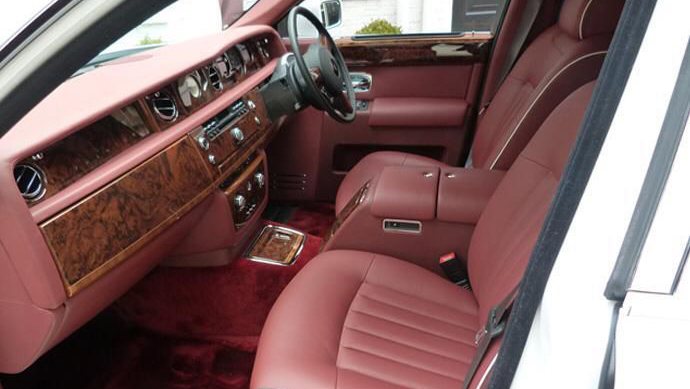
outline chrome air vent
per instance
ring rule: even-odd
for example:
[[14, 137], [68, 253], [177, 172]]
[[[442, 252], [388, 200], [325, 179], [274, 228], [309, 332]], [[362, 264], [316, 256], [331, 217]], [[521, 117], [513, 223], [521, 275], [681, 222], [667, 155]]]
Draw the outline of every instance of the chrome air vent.
[[173, 121], [177, 118], [178, 114], [178, 109], [175, 101], [167, 92], [163, 91], [159, 91], [150, 96], [150, 101], [154, 111], [162, 120], [167, 121]]
[[269, 40], [265, 38], [257, 42], [257, 46], [260, 54], [266, 60], [268, 60], [270, 56], [268, 48], [269, 46]]
[[220, 91], [223, 89], [223, 85], [222, 80], [220, 74], [218, 70], [215, 66], [209, 66], [208, 69], [208, 75], [209, 81], [212, 86], [215, 90]]
[[20, 164], [14, 167], [14, 177], [21, 194], [26, 201], [36, 201], [43, 197], [46, 191], [43, 173], [36, 167], [26, 164]]

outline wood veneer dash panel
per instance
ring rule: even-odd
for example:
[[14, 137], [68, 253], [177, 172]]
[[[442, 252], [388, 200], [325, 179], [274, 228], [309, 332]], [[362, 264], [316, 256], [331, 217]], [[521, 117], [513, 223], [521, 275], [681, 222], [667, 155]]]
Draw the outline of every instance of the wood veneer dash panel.
[[154, 237], [207, 195], [214, 181], [190, 138], [186, 137], [147, 161], [93, 195], [40, 226], [63, 278], [68, 294], [73, 295], [108, 270], [118, 264]]
[[336, 42], [349, 66], [389, 66], [435, 64], [469, 64], [486, 61], [488, 54], [490, 36], [474, 37], [445, 37], [412, 39], [408, 38], [402, 39], [379, 39], [363, 40], [341, 39]]

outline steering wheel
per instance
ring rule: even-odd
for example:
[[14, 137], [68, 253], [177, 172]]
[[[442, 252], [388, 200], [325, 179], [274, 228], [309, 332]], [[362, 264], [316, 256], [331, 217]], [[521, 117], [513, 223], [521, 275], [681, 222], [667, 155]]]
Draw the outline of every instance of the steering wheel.
[[[355, 104], [355, 93], [345, 61], [331, 36], [317, 17], [310, 11], [303, 7], [294, 7], [288, 15], [288, 33], [296, 65], [296, 76], [299, 80], [302, 91], [314, 106], [326, 112], [335, 120], [342, 123], [349, 123], [354, 121], [356, 115]], [[305, 54], [300, 53], [297, 29], [297, 19], [299, 15], [303, 16], [317, 29], [319, 36], [317, 43], [311, 44]]]

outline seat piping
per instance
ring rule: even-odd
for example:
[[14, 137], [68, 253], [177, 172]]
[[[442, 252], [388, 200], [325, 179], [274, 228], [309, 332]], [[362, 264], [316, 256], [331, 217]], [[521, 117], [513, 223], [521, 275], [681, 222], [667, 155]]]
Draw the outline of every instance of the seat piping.
[[570, 62], [555, 75], [549, 81], [542, 89], [537, 96], [532, 102], [515, 127], [497, 155], [488, 169], [493, 170], [498, 161], [520, 127], [534, 106], [544, 93], [554, 81], [556, 79], [571, 66], [580, 61], [597, 55], [606, 54], [607, 50], [587, 54]]

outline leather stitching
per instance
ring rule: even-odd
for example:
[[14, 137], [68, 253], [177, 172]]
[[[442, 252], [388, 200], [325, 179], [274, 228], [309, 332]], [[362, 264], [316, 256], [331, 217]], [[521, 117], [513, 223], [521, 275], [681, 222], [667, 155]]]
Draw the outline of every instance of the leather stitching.
[[377, 319], [391, 324], [406, 328], [422, 333], [442, 339], [453, 342], [473, 347], [475, 347], [473, 340], [464, 341], [461, 339], [455, 339], [445, 336], [437, 334], [415, 327], [405, 324], [394, 321], [377, 315], [356, 310], [352, 310], [352, 312]]
[[[419, 297], [409, 293], [403, 292], [393, 288], [383, 285], [370, 282], [366, 282], [366, 284], [374, 287], [378, 287], [386, 289], [399, 294], [417, 299], [422, 300], [426, 303], [429, 302], [437, 304], [440, 307], [447, 309], [452, 309], [466, 314], [472, 316], [476, 316], [476, 313], [465, 312], [456, 309], [458, 308], [453, 306], [448, 306], [434, 302], [430, 300], [423, 299]], [[366, 296], [367, 297], [371, 299], [372, 297]]]
[[555, 75], [548, 82], [532, 102], [525, 113], [523, 115], [518, 123], [511, 133], [506, 142], [505, 142], [489, 168], [489, 170], [493, 170], [505, 150], [524, 121], [531, 110], [543, 95], [546, 90], [551, 86], [554, 80], [555, 80], [569, 68], [580, 61], [597, 55], [606, 54], [608, 51], [600, 51], [591, 53], [577, 58], [569, 63], [564, 67]]
[[[433, 371], [417, 366], [412, 365], [406, 362], [405, 362], [385, 356], [380, 355], [375, 353], [348, 346], [342, 348], [344, 348], [355, 352], [359, 352], [365, 354], [373, 356], [378, 358], [383, 359], [406, 366], [410, 368], [423, 371], [429, 373], [441, 376], [452, 380], [461, 381], [462, 379], [458, 377], [453, 377], [439, 372]], [[357, 373], [364, 374], [359, 372]]]
[[[430, 316], [413, 310], [409, 308], [405, 308], [397, 305], [382, 301], [371, 297], [364, 294], [360, 294], [360, 296], [366, 299], [398, 309], [407, 312], [411, 313], [415, 315], [420, 316], [426, 319], [430, 319], [449, 325], [465, 329], [469, 331], [477, 331], [478, 328], [464, 326], [458, 323], [444, 320], [437, 317]], [[469, 314], [461, 311], [457, 311], [457, 312], [467, 316], [470, 316], [476, 320], [477, 314]], [[425, 304], [434, 303], [431, 301], [425, 302]]]
[[355, 300], [361, 289], [377, 256], [376, 254], [372, 254], [371, 260], [360, 281], [360, 284], [355, 293], [346, 312], [342, 327], [342, 329], [337, 342], [338, 346], [338, 351], [336, 356], [335, 367], [336, 372], [335, 377], [335, 384], [334, 388], [338, 388], [339, 362], [342, 338], [346, 327], [345, 324], [350, 313]]
[[407, 347], [420, 352], [443, 358], [468, 365], [471, 361], [457, 359], [452, 357], [427, 350], [408, 344], [376, 334], [360, 329], [352, 327], [346, 327], [349, 331], [357, 332], [386, 341], [392, 343], [405, 347]]

